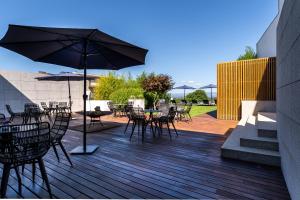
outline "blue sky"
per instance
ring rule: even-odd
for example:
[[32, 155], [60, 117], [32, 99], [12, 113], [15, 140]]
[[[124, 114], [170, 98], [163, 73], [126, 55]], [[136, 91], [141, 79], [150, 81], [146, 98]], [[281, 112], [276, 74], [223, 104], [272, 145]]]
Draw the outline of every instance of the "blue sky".
[[[117, 71], [121, 74], [131, 72], [132, 75], [136, 75], [144, 71], [168, 74], [172, 76], [177, 85], [187, 84], [196, 87], [211, 83], [216, 83], [216, 66], [217, 62], [235, 60], [244, 50], [247, 45], [254, 47], [258, 40], [277, 13], [277, 0], [105, 0], [28, 0], [24, 1], [18, 0], [2, 0], [0, 10], [0, 38], [5, 34], [8, 24], [15, 24], [41, 26], [92, 28], [97, 28], [109, 34], [149, 50], [146, 60], [146, 65], [129, 68]], [[34, 62], [0, 47], [0, 68], [13, 70], [58, 72], [63, 71], [75, 71], [69, 68]], [[107, 72], [99, 70], [88, 72], [98, 74]]]

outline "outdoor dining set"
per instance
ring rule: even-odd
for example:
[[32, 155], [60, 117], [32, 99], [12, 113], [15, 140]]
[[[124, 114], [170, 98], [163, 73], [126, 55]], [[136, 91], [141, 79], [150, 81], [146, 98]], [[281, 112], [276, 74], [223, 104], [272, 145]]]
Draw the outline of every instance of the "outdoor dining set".
[[[44, 164], [43, 157], [47, 154], [48, 150], [52, 147], [57, 158], [59, 161], [59, 158], [56, 146], [60, 146], [63, 153], [66, 157], [72, 167], [72, 163], [62, 143], [62, 139], [68, 128], [71, 115], [68, 108], [68, 105], [64, 103], [49, 102], [49, 106], [45, 107], [45, 105], [42, 101], [41, 105], [44, 110], [40, 109], [38, 105], [33, 103], [26, 103], [24, 106], [24, 112], [13, 112], [10, 105], [6, 105], [7, 112], [12, 116], [7, 120], [4, 114], [0, 114], [0, 161], [3, 165], [0, 193], [0, 198], [4, 198], [7, 190], [9, 175], [12, 168], [15, 172], [18, 183], [18, 187], [20, 194], [22, 191], [22, 179], [21, 179], [19, 167], [21, 167], [23, 173], [26, 165], [31, 165], [32, 169], [32, 179], [34, 182], [35, 178], [36, 164], [38, 164], [42, 178], [45, 183], [49, 193], [50, 197], [52, 197], [50, 186]], [[17, 117], [23, 120], [16, 120]], [[50, 118], [44, 118], [44, 116], [48, 116]], [[52, 119], [54, 116], [54, 122]]]

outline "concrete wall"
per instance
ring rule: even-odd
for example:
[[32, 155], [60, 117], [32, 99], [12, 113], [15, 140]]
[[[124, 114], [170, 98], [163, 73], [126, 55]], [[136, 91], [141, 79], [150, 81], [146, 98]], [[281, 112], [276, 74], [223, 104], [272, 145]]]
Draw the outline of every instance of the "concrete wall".
[[276, 57], [276, 34], [279, 18], [284, 1], [285, 0], [279, 0], [278, 3], [278, 13], [274, 19], [264, 33], [258, 42], [257, 41], [256, 48], [257, 54], [259, 58], [268, 57]]
[[[16, 71], [0, 70], [0, 113], [3, 113], [7, 116], [9, 116], [5, 108], [5, 104], [10, 104], [14, 112], [24, 111], [24, 104], [28, 102], [33, 102], [39, 104], [44, 101], [44, 102], [55, 101], [63, 101], [68, 102], [68, 87], [66, 81], [40, 81], [34, 78], [39, 76], [43, 76], [43, 74], [35, 73], [29, 73]], [[82, 99], [83, 91], [83, 81], [71, 81], [71, 92], [73, 104], [73, 111], [78, 111], [83, 109], [83, 103]]]
[[300, 38], [300, 0], [285, 0], [279, 21], [277, 32], [277, 115], [278, 125], [277, 123], [279, 139], [281, 159], [282, 163], [282, 170], [292, 199], [300, 199]]
[[242, 119], [246, 118], [246, 119], [250, 116], [255, 115], [255, 117], [258, 113], [259, 112], [276, 112], [276, 101], [261, 101], [249, 100], [246, 100], [242, 101]]

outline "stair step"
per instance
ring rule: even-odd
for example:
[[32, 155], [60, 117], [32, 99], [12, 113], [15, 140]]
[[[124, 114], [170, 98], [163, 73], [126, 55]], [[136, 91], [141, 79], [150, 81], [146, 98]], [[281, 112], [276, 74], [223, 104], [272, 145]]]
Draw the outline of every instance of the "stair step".
[[257, 133], [259, 137], [272, 138], [277, 138], [277, 130], [267, 130], [259, 129], [258, 128]]
[[281, 160], [279, 152], [266, 150], [253, 148], [245, 147], [241, 147], [231, 148], [222, 147], [221, 156], [227, 158], [235, 159], [262, 164], [272, 166], [278, 166], [279, 168]]
[[277, 138], [277, 121], [276, 113], [266, 112], [258, 112], [256, 123], [257, 131], [258, 136], [261, 137], [273, 138]]
[[253, 148], [269, 150], [274, 151], [279, 151], [279, 147], [278, 140], [273, 138], [266, 138], [255, 136], [257, 137], [247, 138], [240, 138], [240, 145], [244, 147], [249, 147]]
[[[256, 124], [257, 120], [255, 116], [250, 116], [245, 123], [240, 123], [238, 125], [227, 139], [221, 148], [221, 153], [222, 157], [247, 161], [266, 165], [275, 166], [280, 166], [280, 155], [278, 151], [274, 151], [263, 149], [244, 146], [241, 146], [241, 139], [242, 141], [242, 145], [245, 145], [245, 140], [249, 145], [249, 140], [254, 140], [272, 141], [272, 140], [276, 141], [276, 139], [262, 138], [258, 137], [257, 133]], [[257, 144], [256, 142], [250, 141], [250, 145]], [[245, 119], [242, 120], [245, 121]]]

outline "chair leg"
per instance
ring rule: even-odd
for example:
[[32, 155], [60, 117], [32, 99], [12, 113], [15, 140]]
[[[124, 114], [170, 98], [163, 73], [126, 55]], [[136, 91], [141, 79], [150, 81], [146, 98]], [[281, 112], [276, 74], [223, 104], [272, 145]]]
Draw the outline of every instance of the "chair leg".
[[69, 157], [69, 156], [66, 151], [61, 141], [60, 140], [59, 144], [64, 154], [72, 167], [73, 165], [70, 158]]
[[99, 122], [101, 125], [102, 127], [103, 125], [103, 124], [101, 120], [101, 117], [99, 117]]
[[178, 136], [178, 134], [177, 129], [176, 129], [173, 121], [171, 122], [177, 136]]
[[167, 123], [166, 123], [169, 135], [170, 139], [171, 141], [172, 139], [171, 133], [168, 121]]
[[35, 162], [33, 162], [32, 165], [32, 179], [34, 183], [35, 181], [35, 175], [36, 169]]
[[1, 184], [0, 194], [0, 198], [5, 198], [6, 194], [6, 193], [8, 182], [9, 177], [10, 173], [10, 168], [11, 170], [10, 164], [4, 164], [3, 169]]
[[129, 118], [125, 128], [124, 133], [125, 135], [128, 128], [130, 121], [130, 120]]
[[45, 168], [44, 163], [42, 159], [43, 158], [39, 158], [38, 160], [39, 166], [43, 180], [45, 181], [49, 195], [52, 200], [52, 195], [50, 186], [49, 181], [47, 175], [46, 169]]
[[21, 195], [22, 192], [22, 181], [21, 177], [19, 173], [19, 170], [17, 166], [14, 166], [14, 169], [17, 177], [18, 183], [18, 190]]
[[132, 127], [132, 131], [130, 136], [130, 140], [131, 140], [135, 129], [136, 123], [137, 122], [133, 122]]
[[188, 113], [188, 115], [190, 119], [191, 122], [192, 120], [190, 113]]
[[59, 162], [60, 162], [59, 155], [58, 155], [56, 147], [54, 143], [52, 143], [53, 148], [58, 161]]

